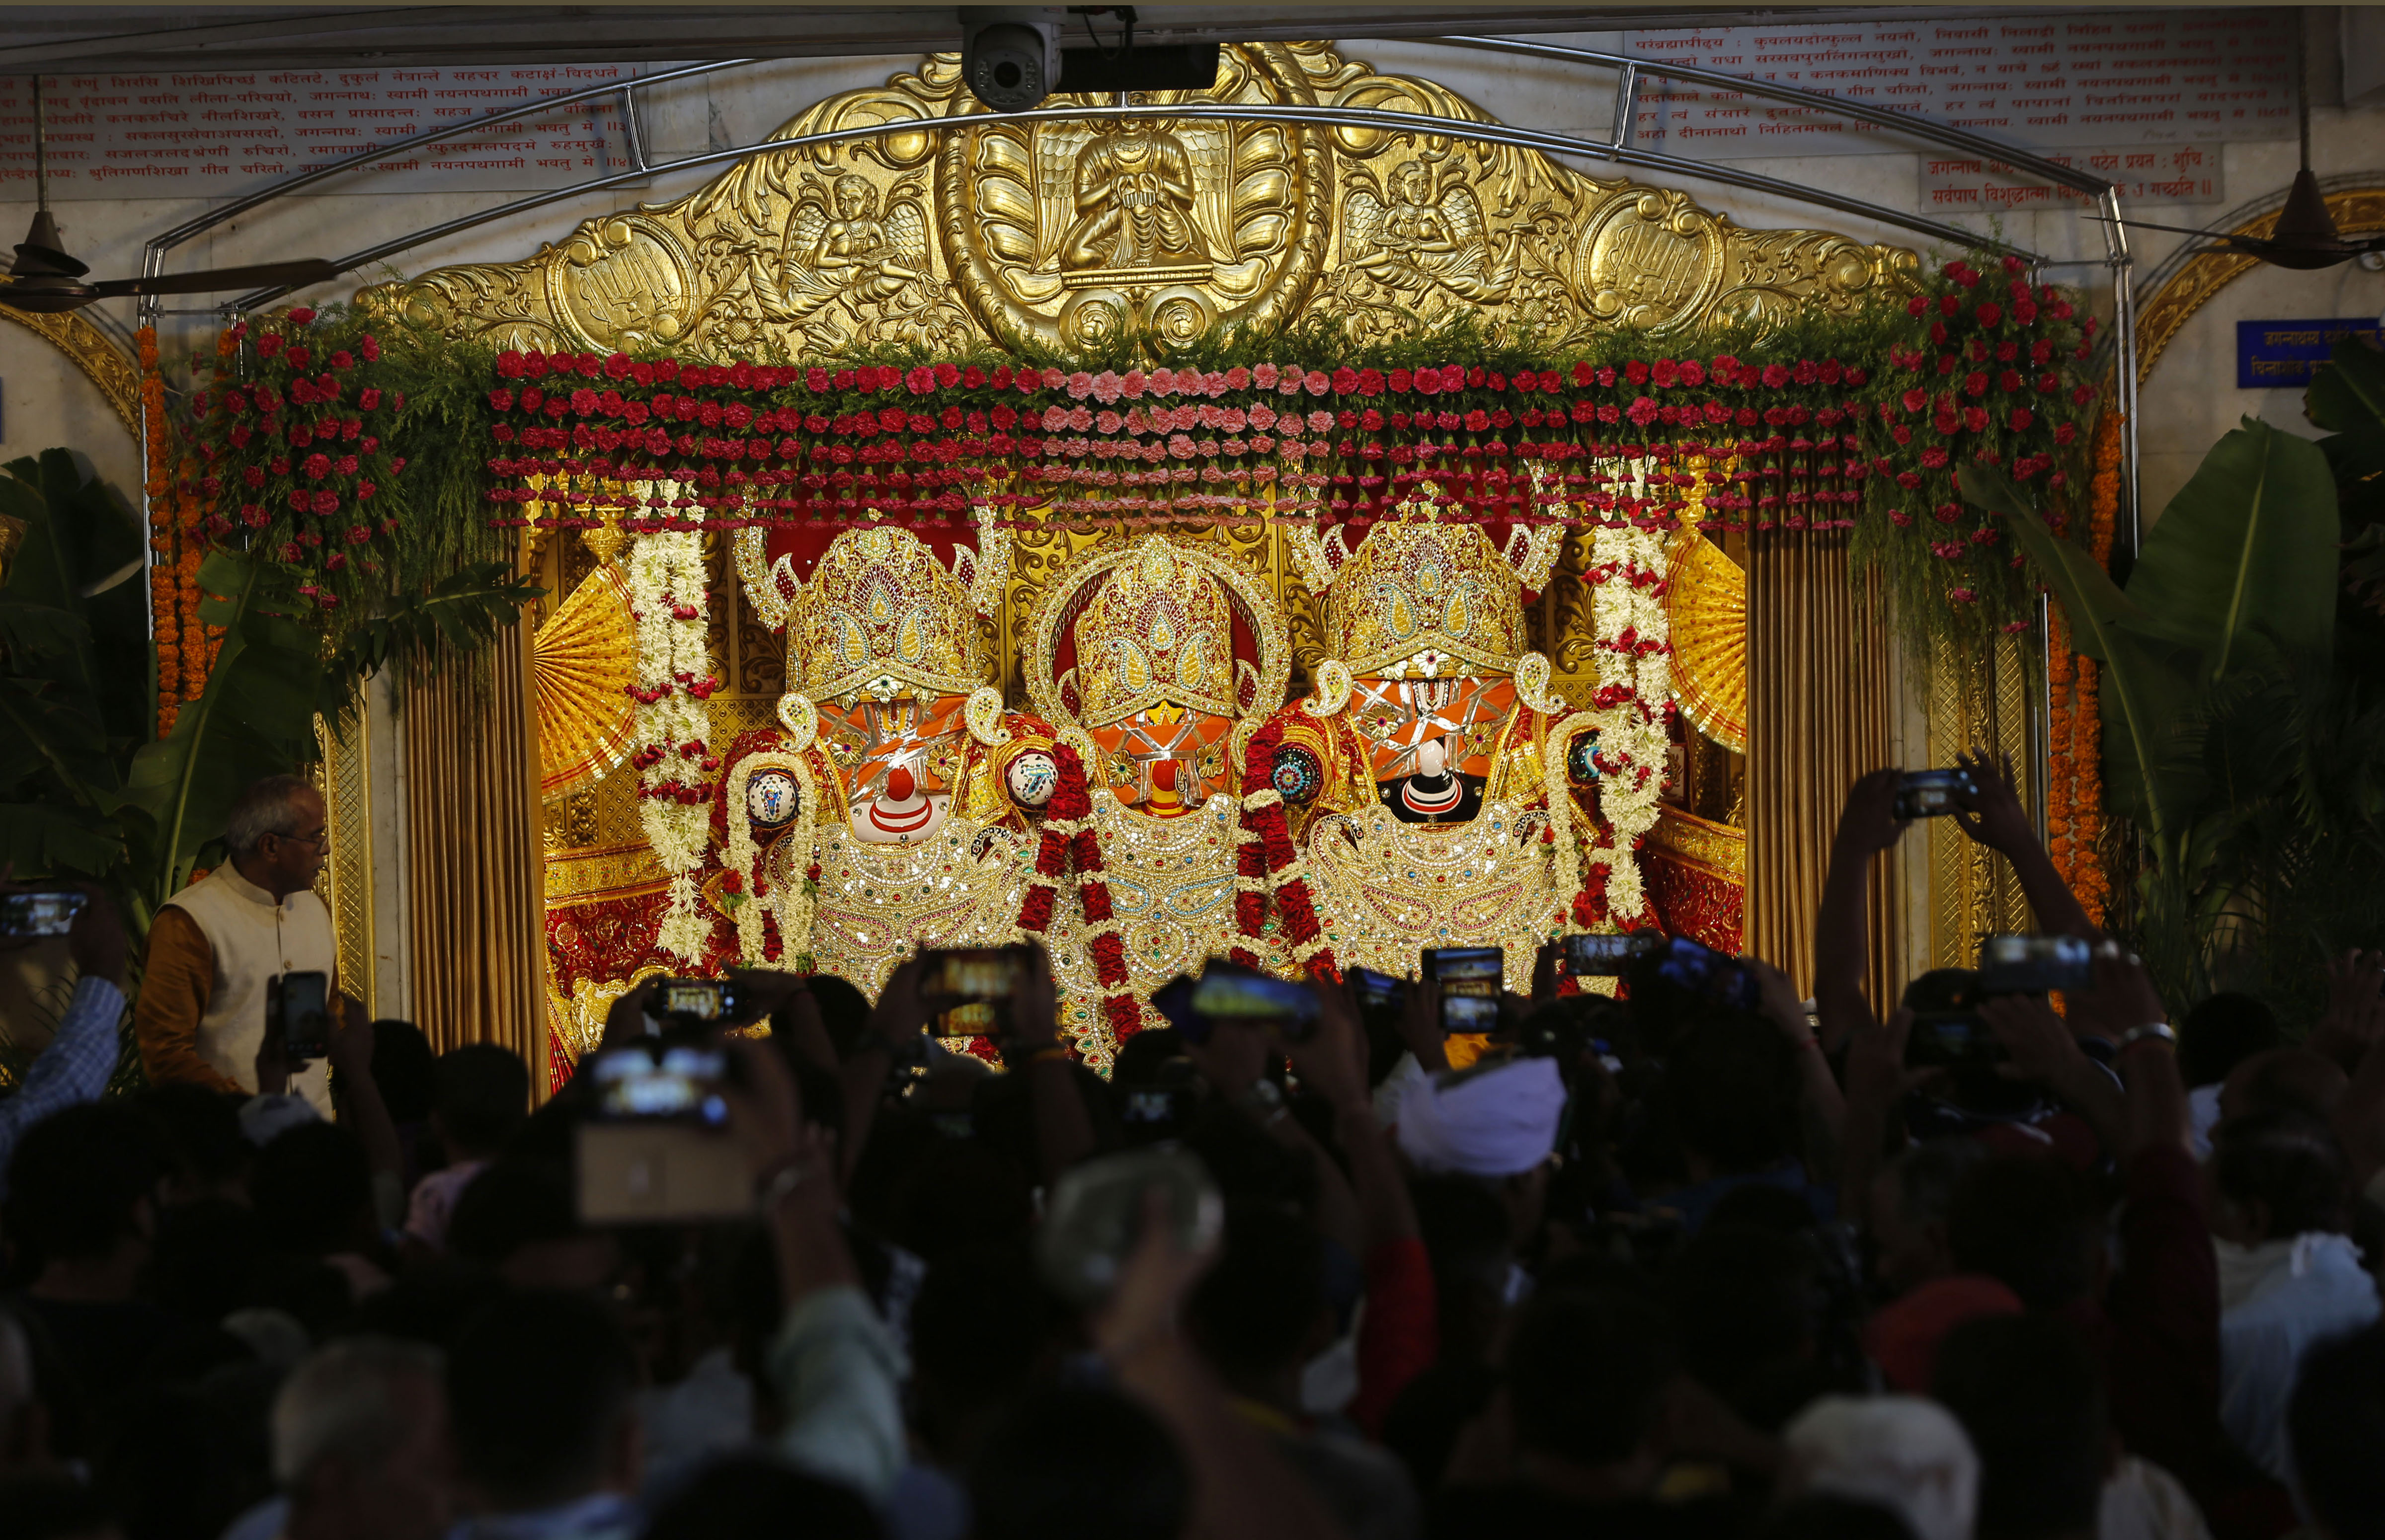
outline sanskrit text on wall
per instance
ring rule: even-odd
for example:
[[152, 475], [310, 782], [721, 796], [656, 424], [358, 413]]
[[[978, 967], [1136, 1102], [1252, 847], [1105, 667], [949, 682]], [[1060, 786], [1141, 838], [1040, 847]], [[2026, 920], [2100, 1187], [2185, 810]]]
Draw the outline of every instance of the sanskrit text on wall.
[[[2164, 144], [2293, 137], [2296, 122], [2291, 76], [2292, 12], [2185, 9], [1729, 28], [1626, 33], [1625, 49], [1635, 55], [1775, 82], [1966, 129], [2028, 149]], [[1673, 154], [1708, 158], [1879, 152], [1911, 146], [1892, 130], [1735, 92], [1648, 78], [1642, 82], [1633, 124], [1634, 143]]]
[[[2045, 158], [2062, 166], [2082, 169], [2116, 183], [2129, 203], [2210, 204], [2225, 201], [2220, 148], [2217, 144], [2190, 143], [2150, 146], [2117, 146], [2069, 152], [2046, 152]], [[2087, 205], [2091, 198], [2071, 188], [2032, 178], [1996, 159], [1924, 153], [1920, 157], [1922, 206], [1933, 212], [1997, 212], [2055, 205]]]
[[2378, 317], [2238, 321], [2237, 325], [2238, 388], [2249, 390], [2308, 387], [2316, 366], [2329, 358], [2344, 341], [2356, 339], [2376, 347], [2381, 325]]
[[[42, 78], [48, 176], [53, 199], [235, 196], [367, 149], [634, 75], [634, 66], [543, 65], [56, 75]], [[629, 168], [624, 118], [618, 97], [595, 99], [512, 121], [381, 161], [327, 191], [373, 193], [544, 188]], [[29, 199], [35, 173], [33, 106], [31, 77], [0, 77], [0, 197]]]

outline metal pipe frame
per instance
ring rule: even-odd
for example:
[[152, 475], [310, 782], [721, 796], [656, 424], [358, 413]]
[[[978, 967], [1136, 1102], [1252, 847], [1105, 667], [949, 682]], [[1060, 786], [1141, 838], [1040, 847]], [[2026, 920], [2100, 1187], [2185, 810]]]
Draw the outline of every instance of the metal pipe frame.
[[646, 164], [640, 117], [635, 105], [636, 92], [643, 87], [705, 75], [757, 62], [750, 59], [731, 59], [690, 66], [652, 75], [614, 81], [483, 116], [384, 144], [377, 144], [293, 177], [282, 179], [251, 194], [198, 216], [156, 236], [144, 243], [144, 277], [158, 277], [166, 252], [257, 206], [369, 164], [519, 118], [615, 94], [623, 97], [633, 163], [643, 169]]
[[2108, 181], [1965, 130], [1932, 123], [1883, 108], [1789, 86], [1670, 62], [1640, 58], [1634, 56], [1512, 39], [1474, 36], [1451, 36], [1430, 41], [1445, 45], [1590, 64], [1626, 71], [1628, 81], [1645, 74], [1733, 90], [1880, 126], [1906, 135], [1997, 159], [2017, 168], [2091, 195], [2100, 196], [2112, 188]]

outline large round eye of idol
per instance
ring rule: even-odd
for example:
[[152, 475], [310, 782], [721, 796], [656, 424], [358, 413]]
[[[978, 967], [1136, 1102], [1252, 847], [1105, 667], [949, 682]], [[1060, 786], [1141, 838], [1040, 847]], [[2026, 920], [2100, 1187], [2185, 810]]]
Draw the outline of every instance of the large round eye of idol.
[[1011, 759], [1005, 772], [1005, 787], [1014, 802], [1023, 808], [1040, 808], [1048, 802], [1056, 790], [1058, 776], [1056, 763], [1052, 755], [1042, 751], [1030, 749], [1022, 751]]
[[753, 827], [767, 832], [775, 832], [793, 823], [801, 812], [800, 789], [793, 776], [786, 771], [773, 769], [757, 772], [748, 782], [745, 801], [747, 816]]
[[1284, 801], [1291, 805], [1304, 805], [1315, 799], [1321, 786], [1322, 773], [1320, 762], [1312, 751], [1298, 745], [1283, 745], [1277, 749], [1273, 764], [1272, 784]]
[[1574, 739], [1567, 752], [1567, 768], [1570, 779], [1577, 784], [1586, 785], [1596, 782], [1602, 776], [1596, 760], [1599, 744], [1597, 733], [1593, 731], [1582, 734]]

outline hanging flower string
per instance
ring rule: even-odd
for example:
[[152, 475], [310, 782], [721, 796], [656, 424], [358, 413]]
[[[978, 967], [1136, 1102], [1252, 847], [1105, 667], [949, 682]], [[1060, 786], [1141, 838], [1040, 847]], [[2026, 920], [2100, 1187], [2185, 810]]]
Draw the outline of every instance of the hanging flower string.
[[161, 739], [171, 732], [182, 697], [182, 638], [180, 568], [174, 528], [174, 506], [170, 499], [170, 438], [155, 329], [144, 326], [136, 334], [141, 378], [144, 458], [144, 491], [150, 511], [150, 548], [156, 557], [149, 570], [152, 624], [156, 660], [157, 734]]
[[[2104, 923], [2110, 900], [2110, 880], [2102, 846], [2105, 822], [2102, 783], [2099, 669], [2094, 660], [2073, 652], [2060, 606], [2054, 606], [2056, 632], [2050, 640], [2049, 660], [2054, 710], [2050, 730], [2049, 844], [2054, 862], [2092, 921]], [[2106, 411], [2094, 433], [2085, 544], [2100, 565], [2109, 561], [2117, 515], [2122, 419], [2117, 411]]]
[[1337, 959], [1322, 934], [1305, 869], [1292, 838], [1282, 796], [1275, 782], [1276, 757], [1283, 734], [1282, 723], [1270, 721], [1253, 737], [1246, 751], [1242, 793], [1234, 909], [1240, 943], [1230, 950], [1230, 959], [1249, 967], [1265, 967], [1266, 923], [1272, 910], [1291, 965], [1300, 972], [1333, 981], [1341, 977]]
[[[981, 503], [1009, 522], [1115, 529], [1169, 520], [1299, 517], [1361, 524], [1401, 511], [1528, 523], [1620, 522], [1660, 532], [1692, 521], [1716, 529], [1858, 528], [1858, 555], [1891, 567], [1893, 591], [1971, 632], [2026, 617], [2032, 592], [1995, 517], [1962, 503], [1953, 478], [1963, 462], [1988, 463], [2059, 488], [2091, 392], [2078, 379], [2089, 332], [2059, 291], [2032, 286], [2020, 264], [1953, 262], [1847, 317], [1823, 317], [1706, 357], [1645, 356], [1642, 339], [1616, 333], [1603, 356], [1541, 360], [1504, 344], [1416, 338], [1361, 358], [1304, 357], [1303, 349], [1342, 346], [1325, 332], [1249, 341], [1250, 357], [1217, 367], [1058, 369], [986, 354], [926, 364], [737, 364], [506, 351], [487, 400], [495, 521], [575, 528], [610, 515], [633, 529], [886, 518], [926, 527], [960, 527]], [[1854, 358], [1798, 350], [1842, 344]]]
[[711, 723], [707, 702], [718, 687], [706, 640], [706, 582], [698, 534], [679, 532], [640, 536], [632, 549], [628, 575], [637, 640], [635, 682], [623, 688], [636, 703], [636, 749], [631, 762], [638, 771], [641, 824], [670, 885], [656, 945], [692, 966], [705, 962], [711, 926], [702, 914], [695, 876], [706, 858], [710, 822], [708, 777], [721, 767], [707, 742]]
[[1055, 919], [1059, 884], [1074, 876], [1083, 920], [1085, 945], [1102, 992], [1102, 1017], [1114, 1042], [1121, 1042], [1143, 1028], [1142, 1007], [1130, 989], [1129, 969], [1101, 854], [1086, 771], [1078, 751], [1062, 741], [1051, 750], [1057, 773], [1057, 786], [1045, 808], [1031, 878], [1022, 897], [1016, 925], [1024, 938], [1043, 942]]

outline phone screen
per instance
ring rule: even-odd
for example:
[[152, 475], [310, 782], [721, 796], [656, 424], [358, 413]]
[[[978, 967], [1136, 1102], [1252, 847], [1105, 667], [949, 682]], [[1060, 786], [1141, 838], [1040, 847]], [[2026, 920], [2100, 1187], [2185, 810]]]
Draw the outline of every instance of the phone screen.
[[1959, 810], [1958, 798], [1973, 793], [1976, 788], [1967, 771], [1955, 768], [1926, 770], [1907, 773], [1902, 777], [1894, 800], [1894, 811], [1899, 819], [1942, 817]]
[[328, 975], [318, 970], [279, 975], [274, 978], [273, 1002], [278, 1012], [285, 1055], [295, 1065], [296, 1061], [324, 1058], [328, 1051]]
[[1404, 980], [1361, 966], [1352, 966], [1346, 975], [1352, 987], [1354, 998], [1363, 1016], [1370, 1018], [1397, 1016], [1405, 1004], [1406, 986]]
[[2079, 938], [1998, 934], [1982, 939], [1979, 961], [1979, 988], [1982, 994], [2038, 993], [2051, 990], [2081, 991], [2092, 988], [2092, 951], [2090, 943]]
[[1689, 938], [1676, 936], [1667, 940], [1659, 968], [1661, 976], [1673, 985], [1734, 1009], [1754, 1010], [1761, 998], [1756, 981], [1737, 959], [1711, 950]]
[[1213, 968], [1203, 975], [1192, 993], [1192, 1005], [1194, 1012], [1213, 1019], [1233, 1019], [1257, 1021], [1303, 1022], [1313, 1020], [1318, 1012], [1315, 992], [1305, 984], [1252, 973], [1224, 972]]
[[708, 1024], [721, 1022], [734, 1013], [735, 993], [732, 984], [718, 980], [676, 978], [666, 980], [660, 987], [656, 1013], [668, 1018]]
[[1613, 976], [1622, 975], [1635, 959], [1655, 953], [1663, 946], [1664, 938], [1651, 931], [1632, 934], [1599, 935], [1580, 934], [1565, 938], [1565, 955], [1568, 973], [1575, 975]]
[[1421, 954], [1425, 977], [1445, 982], [1455, 980], [1489, 980], [1494, 994], [1504, 979], [1504, 950], [1496, 947], [1429, 949]]
[[663, 1121], [690, 1123], [712, 1129], [726, 1126], [729, 1107], [719, 1088], [727, 1069], [725, 1054], [719, 1049], [676, 1045], [661, 1049], [659, 1058], [642, 1045], [602, 1050], [585, 1068], [595, 1088], [597, 1116], [615, 1122]]
[[0, 934], [14, 938], [43, 938], [65, 936], [88, 900], [86, 894], [71, 891], [10, 893], [0, 899]]
[[1500, 1003], [1498, 985], [1488, 980], [1460, 979], [1442, 983], [1440, 1000], [1441, 1023], [1445, 1035], [1488, 1034], [1498, 1029]]
[[2008, 1057], [2002, 1043], [1979, 1017], [1963, 1012], [1917, 1015], [1908, 1037], [1905, 1062], [1911, 1068], [1995, 1064]]
[[975, 1000], [930, 1015], [928, 1028], [930, 1035], [941, 1038], [1001, 1037], [1007, 1036], [1010, 1010], [1009, 1000], [1005, 998], [994, 1000]]
[[1008, 1000], [1017, 988], [1027, 959], [1024, 948], [987, 948], [931, 951], [926, 956], [919, 987], [923, 994], [968, 1000]]

